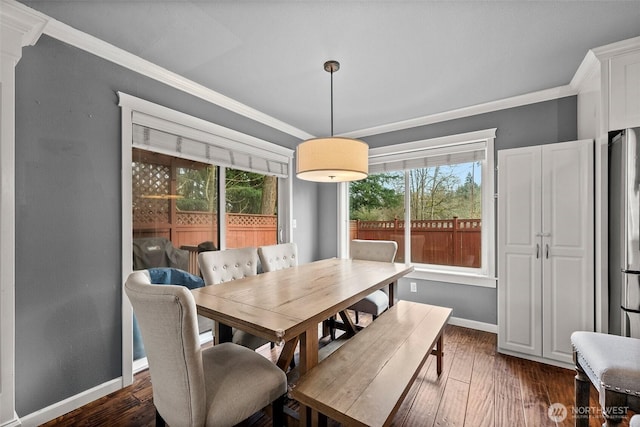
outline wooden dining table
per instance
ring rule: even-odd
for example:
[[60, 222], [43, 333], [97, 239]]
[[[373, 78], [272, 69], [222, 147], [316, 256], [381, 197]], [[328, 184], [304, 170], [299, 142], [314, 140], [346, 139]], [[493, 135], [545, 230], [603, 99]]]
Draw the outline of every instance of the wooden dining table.
[[391, 306], [393, 303], [397, 280], [413, 270], [412, 266], [399, 263], [394, 263], [332, 258], [293, 267], [192, 290], [199, 314], [214, 320], [216, 325], [214, 332], [216, 343], [230, 341], [232, 327], [283, 345], [277, 365], [286, 371], [299, 342], [299, 370], [302, 375], [318, 364], [318, 324], [340, 313], [349, 333], [354, 334], [357, 330], [345, 312], [347, 308], [374, 291], [388, 286]]

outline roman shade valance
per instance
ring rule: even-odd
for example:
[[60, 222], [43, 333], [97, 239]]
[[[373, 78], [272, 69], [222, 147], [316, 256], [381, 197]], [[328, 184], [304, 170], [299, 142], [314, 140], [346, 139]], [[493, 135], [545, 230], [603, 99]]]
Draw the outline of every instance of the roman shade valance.
[[439, 166], [481, 161], [487, 158], [488, 138], [495, 138], [495, 129], [490, 129], [485, 131], [481, 131], [427, 140], [417, 141], [385, 147], [370, 150], [369, 163], [369, 173], [381, 173], [395, 171]]
[[119, 92], [120, 106], [131, 114], [131, 140], [134, 147], [191, 160], [221, 166], [285, 178], [289, 176], [293, 150], [174, 110]]

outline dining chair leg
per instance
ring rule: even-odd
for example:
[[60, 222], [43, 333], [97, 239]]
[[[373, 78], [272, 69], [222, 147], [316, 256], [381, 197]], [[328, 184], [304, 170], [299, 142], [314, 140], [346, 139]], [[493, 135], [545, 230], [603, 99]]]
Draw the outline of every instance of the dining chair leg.
[[356, 309], [355, 314], [355, 324], [358, 324], [359, 322], [359, 313]]
[[284, 409], [285, 395], [281, 396], [272, 403], [272, 423], [273, 427], [281, 427], [285, 425], [284, 420]]
[[166, 423], [165, 421], [156, 409], [155, 413], [156, 415], [155, 423], [156, 427], [166, 427]]
[[336, 328], [335, 324], [336, 320], [336, 316], [334, 315], [327, 321], [329, 322], [330, 334], [331, 339], [333, 342], [336, 338]]

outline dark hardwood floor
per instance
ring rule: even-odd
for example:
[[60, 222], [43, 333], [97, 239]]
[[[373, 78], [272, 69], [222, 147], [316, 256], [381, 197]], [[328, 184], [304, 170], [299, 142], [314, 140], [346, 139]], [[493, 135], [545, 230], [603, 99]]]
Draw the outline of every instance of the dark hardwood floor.
[[[424, 367], [408, 394], [393, 422], [393, 426], [457, 426], [480, 427], [503, 426], [507, 427], [574, 426], [574, 419], [572, 410], [574, 403], [573, 371], [496, 353], [496, 334], [448, 325], [446, 329], [444, 341], [444, 371], [438, 379], [436, 371], [435, 357], [429, 357]], [[136, 375], [133, 385], [100, 399], [48, 423], [44, 426], [153, 426], [155, 413], [152, 401], [151, 383], [147, 370]], [[550, 404], [561, 403], [567, 410], [566, 419], [555, 423], [548, 415]], [[265, 414], [257, 413], [241, 426], [270, 426], [270, 418]], [[599, 413], [597, 393], [592, 387], [590, 406]], [[591, 417], [590, 427], [600, 426], [604, 420], [597, 414]], [[267, 346], [263, 352], [266, 357], [276, 359], [278, 348], [271, 350]], [[297, 410], [296, 402], [290, 401], [289, 406]]]

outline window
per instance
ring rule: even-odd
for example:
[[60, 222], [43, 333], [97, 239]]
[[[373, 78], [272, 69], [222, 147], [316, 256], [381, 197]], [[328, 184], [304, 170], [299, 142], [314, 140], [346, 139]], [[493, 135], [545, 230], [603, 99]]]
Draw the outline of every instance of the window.
[[[370, 175], [367, 179], [349, 183], [349, 239], [393, 240], [398, 242], [397, 261], [415, 264], [417, 276], [439, 280], [457, 282], [464, 276], [463, 283], [475, 284], [475, 277], [494, 278], [493, 246], [494, 236], [493, 217], [493, 143], [495, 129], [374, 149], [370, 149]], [[484, 282], [483, 286], [495, 286], [495, 282]]]
[[[136, 148], [132, 149], [132, 233], [134, 249], [134, 270], [155, 267], [176, 267], [198, 276], [197, 254], [200, 248], [212, 249], [270, 245], [277, 243], [278, 218], [277, 213], [277, 194], [278, 178], [274, 176], [217, 166]], [[222, 172], [225, 176], [225, 213], [219, 223], [218, 198], [222, 189], [218, 188], [218, 177]], [[148, 248], [162, 250], [165, 255], [161, 257], [149, 253]], [[226, 245], [220, 245], [219, 229], [224, 231]]]
[[233, 169], [227, 169], [225, 182], [226, 204], [226, 248], [235, 248], [252, 246], [256, 247], [278, 243], [277, 234], [278, 227], [277, 208], [277, 177]]
[[[123, 282], [132, 270], [157, 266], [177, 267], [195, 275], [199, 274], [197, 264], [198, 244], [210, 249], [276, 244], [279, 232], [284, 242], [291, 237], [291, 179], [289, 175], [294, 151], [256, 138], [119, 92], [122, 117], [122, 264]], [[125, 385], [133, 382], [133, 372], [146, 367], [146, 361], [134, 338], [135, 326], [130, 306], [123, 303], [123, 373]], [[141, 255], [141, 248], [151, 250]]]
[[217, 199], [216, 166], [207, 164], [180, 159], [175, 157], [134, 148], [132, 152], [132, 196], [133, 238], [162, 237], [172, 241], [175, 246], [192, 245], [196, 242], [211, 240], [217, 247]]

